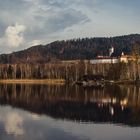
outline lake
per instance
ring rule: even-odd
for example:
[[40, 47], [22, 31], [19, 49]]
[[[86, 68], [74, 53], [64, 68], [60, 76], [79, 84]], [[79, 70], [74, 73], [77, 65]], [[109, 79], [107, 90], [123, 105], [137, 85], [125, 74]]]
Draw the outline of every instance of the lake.
[[3, 140], [119, 140], [140, 140], [140, 87], [131, 85], [127, 86], [109, 86], [101, 88], [85, 88], [78, 86], [67, 85], [55, 86], [39, 85], [35, 84], [0, 84], [0, 139]]

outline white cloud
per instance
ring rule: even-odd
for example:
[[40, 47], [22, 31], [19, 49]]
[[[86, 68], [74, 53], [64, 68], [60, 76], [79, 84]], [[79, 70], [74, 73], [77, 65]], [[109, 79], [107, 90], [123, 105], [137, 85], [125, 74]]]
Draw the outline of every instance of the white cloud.
[[30, 42], [28, 46], [34, 46], [39, 45], [43, 43], [41, 40], [34, 40]]
[[5, 45], [11, 48], [16, 48], [20, 46], [24, 41], [23, 32], [25, 31], [26, 27], [23, 25], [15, 24], [15, 26], [8, 26], [6, 30], [5, 31], [5, 35], [1, 38], [0, 39], [0, 44]]

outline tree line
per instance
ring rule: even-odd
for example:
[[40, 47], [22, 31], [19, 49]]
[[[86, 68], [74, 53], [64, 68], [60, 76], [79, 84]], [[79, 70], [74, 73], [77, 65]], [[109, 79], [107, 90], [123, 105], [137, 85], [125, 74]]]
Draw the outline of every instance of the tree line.
[[135, 80], [140, 79], [140, 63], [134, 62], [125, 63], [109, 64], [92, 64], [88, 61], [84, 61], [80, 60], [78, 62], [74, 61], [68, 62], [63, 62], [40, 64], [35, 64], [37, 65], [31, 64], [6, 64], [0, 65], [0, 79], [64, 79], [68, 81], [76, 81], [80, 78], [85, 75], [103, 75], [106, 79], [113, 80]]

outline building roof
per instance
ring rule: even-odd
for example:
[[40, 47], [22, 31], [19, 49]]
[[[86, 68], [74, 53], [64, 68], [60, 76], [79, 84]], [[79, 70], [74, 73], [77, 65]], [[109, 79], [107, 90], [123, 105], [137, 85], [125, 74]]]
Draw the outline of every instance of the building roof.
[[117, 59], [117, 57], [104, 56], [98, 56], [94, 59], [98, 60], [107, 59]]

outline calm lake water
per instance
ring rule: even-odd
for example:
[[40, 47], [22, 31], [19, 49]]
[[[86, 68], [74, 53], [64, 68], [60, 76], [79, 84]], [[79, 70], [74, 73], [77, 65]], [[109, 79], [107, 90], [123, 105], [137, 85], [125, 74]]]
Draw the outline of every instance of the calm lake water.
[[76, 86], [58, 86], [36, 85], [21, 85], [15, 84], [11, 85], [1, 84], [0, 87], [0, 140], [140, 140], [140, 87], [132, 86], [115, 86], [107, 87], [100, 89], [83, 88]]

